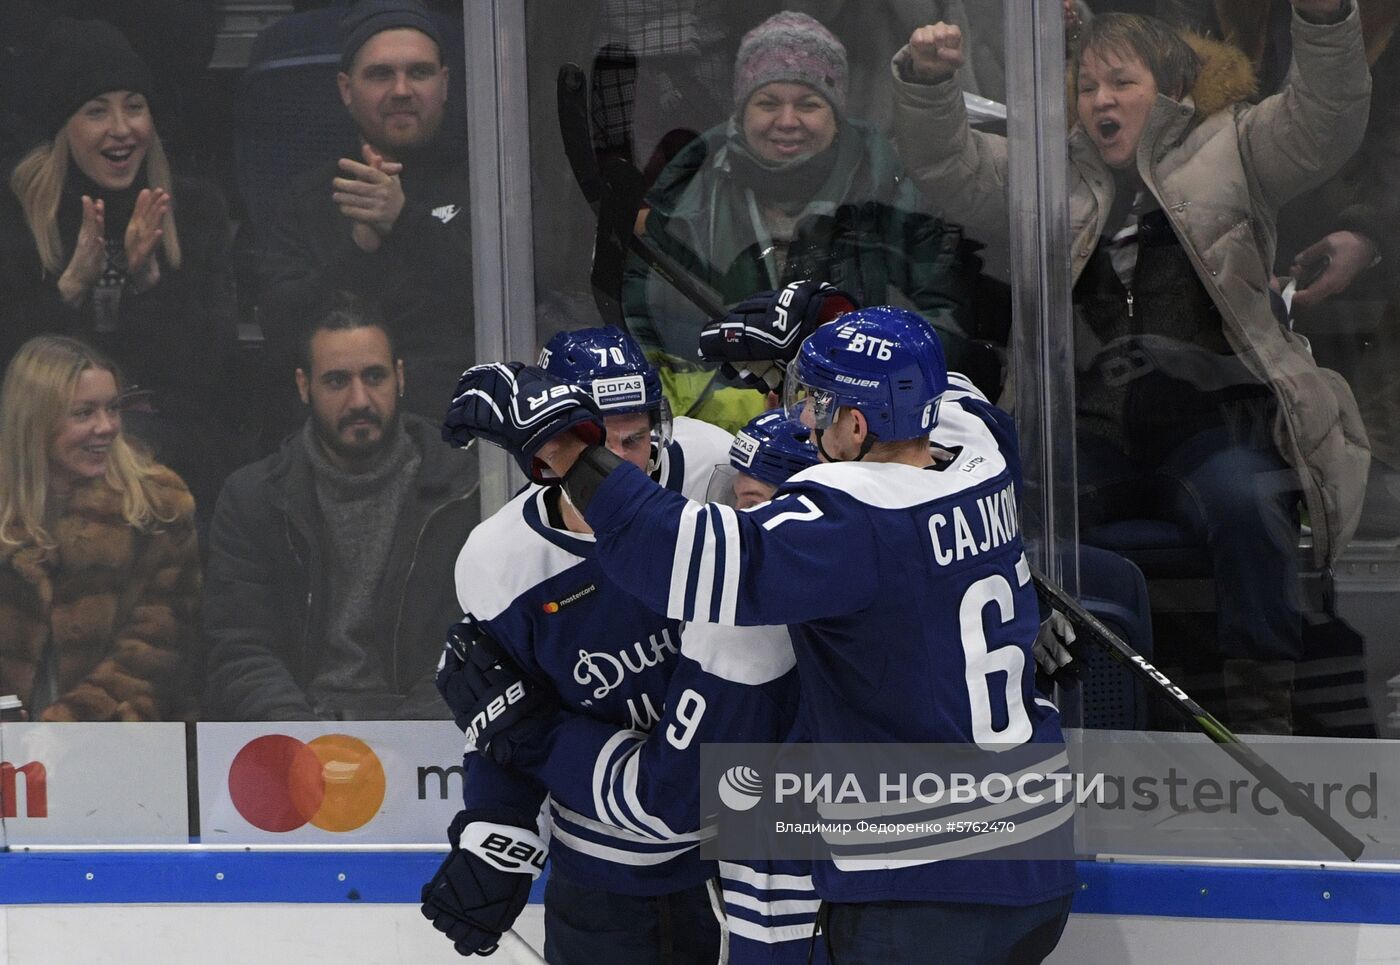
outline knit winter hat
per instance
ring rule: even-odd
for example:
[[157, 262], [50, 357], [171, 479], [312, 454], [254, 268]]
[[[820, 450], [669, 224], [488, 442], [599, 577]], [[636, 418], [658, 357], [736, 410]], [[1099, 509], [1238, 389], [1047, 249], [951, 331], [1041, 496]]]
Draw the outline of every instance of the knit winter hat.
[[440, 53], [443, 46], [438, 27], [431, 13], [418, 0], [359, 0], [346, 14], [340, 22], [341, 52], [341, 70], [348, 72], [359, 49], [375, 34], [390, 29], [411, 28], [424, 33], [436, 44]]
[[838, 115], [845, 115], [848, 70], [845, 46], [817, 20], [804, 13], [784, 11], [769, 18], [747, 33], [741, 41], [736, 60], [734, 76], [735, 109], [741, 112], [755, 90], [771, 82], [796, 82], [810, 87], [826, 99]]
[[81, 21], [66, 17], [55, 20], [47, 34], [42, 48], [41, 87], [42, 121], [46, 132], [54, 134], [90, 99], [111, 91], [126, 90], [141, 93], [149, 98], [154, 85], [150, 70], [135, 52], [121, 31], [111, 24], [100, 20]]

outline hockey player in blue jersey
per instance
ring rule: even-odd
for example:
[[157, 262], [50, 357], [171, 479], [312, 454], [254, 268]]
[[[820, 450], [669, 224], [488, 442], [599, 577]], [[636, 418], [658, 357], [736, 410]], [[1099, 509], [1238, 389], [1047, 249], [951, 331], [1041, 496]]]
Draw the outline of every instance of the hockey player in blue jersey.
[[[652, 965], [656, 962], [713, 963], [718, 955], [719, 930], [706, 883], [714, 874], [713, 864], [699, 861], [697, 833], [658, 842], [654, 835], [611, 830], [554, 801], [540, 814], [549, 788], [523, 773], [473, 752], [470, 728], [464, 766], [464, 806], [450, 830], [452, 852], [424, 891], [424, 912], [464, 955], [490, 949], [523, 907], [549, 838], [551, 872], [545, 895], [546, 959], [564, 965]], [[456, 563], [456, 585], [465, 620], [491, 634], [540, 688], [565, 707], [615, 726], [647, 731], [660, 717], [680, 646], [680, 621], [652, 611], [617, 586], [593, 560], [595, 544], [582, 519], [556, 486], [531, 485], [472, 532]], [[601, 414], [609, 451], [679, 498], [702, 498], [714, 466], [725, 454], [732, 437], [715, 427], [685, 418], [671, 419], [657, 376], [630, 338], [617, 329], [599, 328], [560, 333], [541, 352], [540, 364], [557, 380], [556, 399], [584, 395]], [[537, 481], [548, 475], [543, 466], [524, 459], [521, 467]]]
[[[508, 378], [479, 368], [465, 378], [482, 396], [515, 407], [505, 419], [479, 404], [454, 411], [457, 442], [472, 434], [547, 462], [597, 534], [596, 560], [643, 600], [677, 618], [728, 625], [788, 623], [801, 682], [800, 724], [812, 740], [822, 742], [944, 742], [991, 748], [1045, 746], [1043, 770], [1063, 770], [1058, 714], [1034, 694], [1031, 648], [1040, 620], [1015, 514], [1021, 472], [1011, 420], [960, 378], [948, 379], [936, 337], [918, 315], [894, 309], [864, 309], [820, 328], [807, 338], [790, 369], [786, 391], [813, 430], [825, 464], [792, 477], [771, 502], [750, 512], [686, 502], [565, 429], [585, 402], [548, 412], [527, 403], [551, 382], [535, 370], [512, 367]], [[978, 842], [922, 839], [905, 843], [882, 863], [835, 856], [815, 866], [815, 883], [826, 904], [827, 941], [841, 964], [927, 960], [929, 936], [937, 936], [939, 962], [1038, 962], [1055, 946], [1066, 919], [1074, 877], [1069, 861], [1011, 859], [1026, 842], [1068, 834], [1071, 805], [1054, 802], [1018, 814], [1016, 833], [986, 840], [983, 860], [962, 859]], [[927, 442], [934, 439], [953, 458], [935, 464]]]
[[[550, 788], [553, 801], [600, 823], [669, 840], [697, 830], [709, 834], [700, 810], [699, 759], [701, 745], [716, 742], [782, 742], [792, 737], [798, 690], [792, 646], [785, 626], [733, 628], [696, 623], [683, 633], [679, 661], [671, 681], [662, 718], [648, 734], [543, 705], [540, 720], [522, 714], [515, 727], [492, 726], [492, 739], [478, 750], [526, 772]], [[718, 861], [729, 965], [821, 965], [827, 960], [820, 945], [810, 957], [819, 902], [812, 884], [809, 861]], [[775, 410], [756, 417], [735, 436], [726, 465], [717, 468], [710, 496], [745, 510], [768, 500], [782, 481], [819, 461], [808, 429]], [[438, 678], [455, 711], [467, 713], [513, 687], [530, 686], [513, 666], [510, 677], [480, 672], [494, 661], [509, 662], [479, 627], [467, 627], [449, 642]], [[485, 648], [490, 659], [472, 651]]]

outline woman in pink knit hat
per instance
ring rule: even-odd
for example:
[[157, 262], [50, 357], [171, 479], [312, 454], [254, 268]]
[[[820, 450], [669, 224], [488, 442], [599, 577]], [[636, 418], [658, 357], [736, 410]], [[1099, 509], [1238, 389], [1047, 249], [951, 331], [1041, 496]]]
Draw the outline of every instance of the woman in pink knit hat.
[[[650, 210], [644, 231], [651, 241], [718, 291], [727, 303], [804, 278], [829, 282], [867, 304], [898, 304], [916, 307], [941, 330], [952, 367], [957, 368], [970, 310], [960, 255], [961, 233], [933, 217], [903, 174], [892, 146], [872, 125], [846, 116], [848, 69], [845, 46], [818, 21], [804, 13], [785, 11], [768, 18], [743, 37], [735, 62], [733, 116], [693, 140], [662, 172], [647, 200]], [[707, 319], [635, 258], [629, 265], [622, 293], [628, 328], [658, 368], [674, 410], [737, 430], [762, 408], [762, 398], [751, 390], [728, 388], [696, 360], [697, 333]]]

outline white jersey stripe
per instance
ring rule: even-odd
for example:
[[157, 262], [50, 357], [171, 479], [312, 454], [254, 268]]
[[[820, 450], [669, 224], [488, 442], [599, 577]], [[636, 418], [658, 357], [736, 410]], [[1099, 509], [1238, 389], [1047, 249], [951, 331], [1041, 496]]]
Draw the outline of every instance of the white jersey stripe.
[[739, 592], [740, 558], [741, 560], [739, 527], [736, 512], [728, 507], [718, 507], [717, 511], [722, 522], [725, 541], [725, 550], [723, 584], [720, 589], [720, 607], [718, 615], [718, 623], [728, 626], [735, 625]]
[[661, 864], [678, 857], [696, 848], [699, 844], [691, 844], [677, 849], [657, 852], [639, 852], [622, 850], [593, 842], [575, 835], [561, 828], [556, 824], [553, 829], [552, 839], [563, 843], [580, 853], [621, 865], [646, 866]]
[[642, 741], [637, 741], [629, 748], [620, 753], [614, 752], [607, 769], [607, 780], [606, 799], [607, 811], [599, 813], [608, 815], [610, 820], [642, 837], [652, 837], [650, 831], [639, 823], [634, 821], [617, 799], [617, 788], [622, 767], [629, 751], [640, 748]]
[[748, 909], [769, 917], [802, 914], [816, 914], [822, 899], [815, 897], [808, 899], [787, 899], [772, 901], [765, 901], [743, 893], [728, 891], [725, 895], [727, 904]]
[[718, 861], [720, 878], [746, 884], [762, 890], [809, 890], [813, 888], [812, 877], [808, 875], [770, 874], [759, 872], [749, 866], [725, 861]]
[[591, 782], [595, 814], [607, 815], [611, 813], [605, 802], [605, 794], [610, 794], [611, 787], [609, 762], [620, 745], [628, 741], [640, 742], [646, 738], [638, 732], [620, 731], [608, 739], [595, 760]]
[[730, 933], [741, 938], [767, 945], [773, 945], [791, 941], [809, 941], [815, 931], [815, 921], [774, 927], [766, 927], [732, 915], [726, 922]]
[[670, 593], [666, 615], [673, 619], [688, 619], [684, 609], [687, 587], [687, 581], [695, 535], [695, 529], [702, 507], [693, 503], [688, 505], [682, 510], [673, 558], [673, 565], [670, 583]]
[[943, 401], [952, 401], [960, 397], [972, 397], [987, 402], [985, 395], [966, 376], [959, 373], [950, 371], [948, 374], [949, 386], [942, 397]]
[[652, 835], [641, 836], [612, 825], [601, 822], [591, 817], [575, 811], [550, 798], [549, 806], [553, 812], [552, 816], [592, 833], [614, 838], [621, 842], [640, 846], [653, 847], [666, 844], [697, 843], [714, 838], [717, 832], [715, 826], [709, 826], [698, 831], [678, 834], [670, 842], [658, 842]]
[[643, 808], [637, 796], [637, 789], [639, 778], [640, 753], [643, 745], [639, 743], [628, 751], [623, 769], [622, 783], [625, 801], [636, 821], [644, 826], [661, 838], [674, 839], [677, 835], [661, 818], [651, 814]]
[[[1074, 816], [1075, 802], [1069, 800], [1043, 816], [1024, 822], [1017, 822], [1015, 829], [995, 836], [977, 835], [954, 841], [941, 841], [939, 835], [925, 836], [922, 840], [939, 842], [921, 847], [915, 846], [890, 854], [907, 854], [910, 858], [897, 858], [889, 855], [849, 857], [843, 857], [833, 854], [833, 861], [837, 870], [844, 872], [878, 871], [912, 867], [947, 860], [966, 857], [1029, 841], [1054, 829]], [[988, 843], [988, 837], [994, 838], [996, 843]]]

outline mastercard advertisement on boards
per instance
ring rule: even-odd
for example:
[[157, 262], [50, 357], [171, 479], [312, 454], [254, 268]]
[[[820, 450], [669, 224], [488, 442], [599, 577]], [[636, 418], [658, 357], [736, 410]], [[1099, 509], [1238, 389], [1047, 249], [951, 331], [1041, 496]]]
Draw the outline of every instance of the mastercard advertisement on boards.
[[393, 722], [351, 722], [203, 723], [197, 726], [200, 836], [202, 844], [354, 844], [438, 844], [462, 802], [462, 735], [450, 722], [397, 721]]

